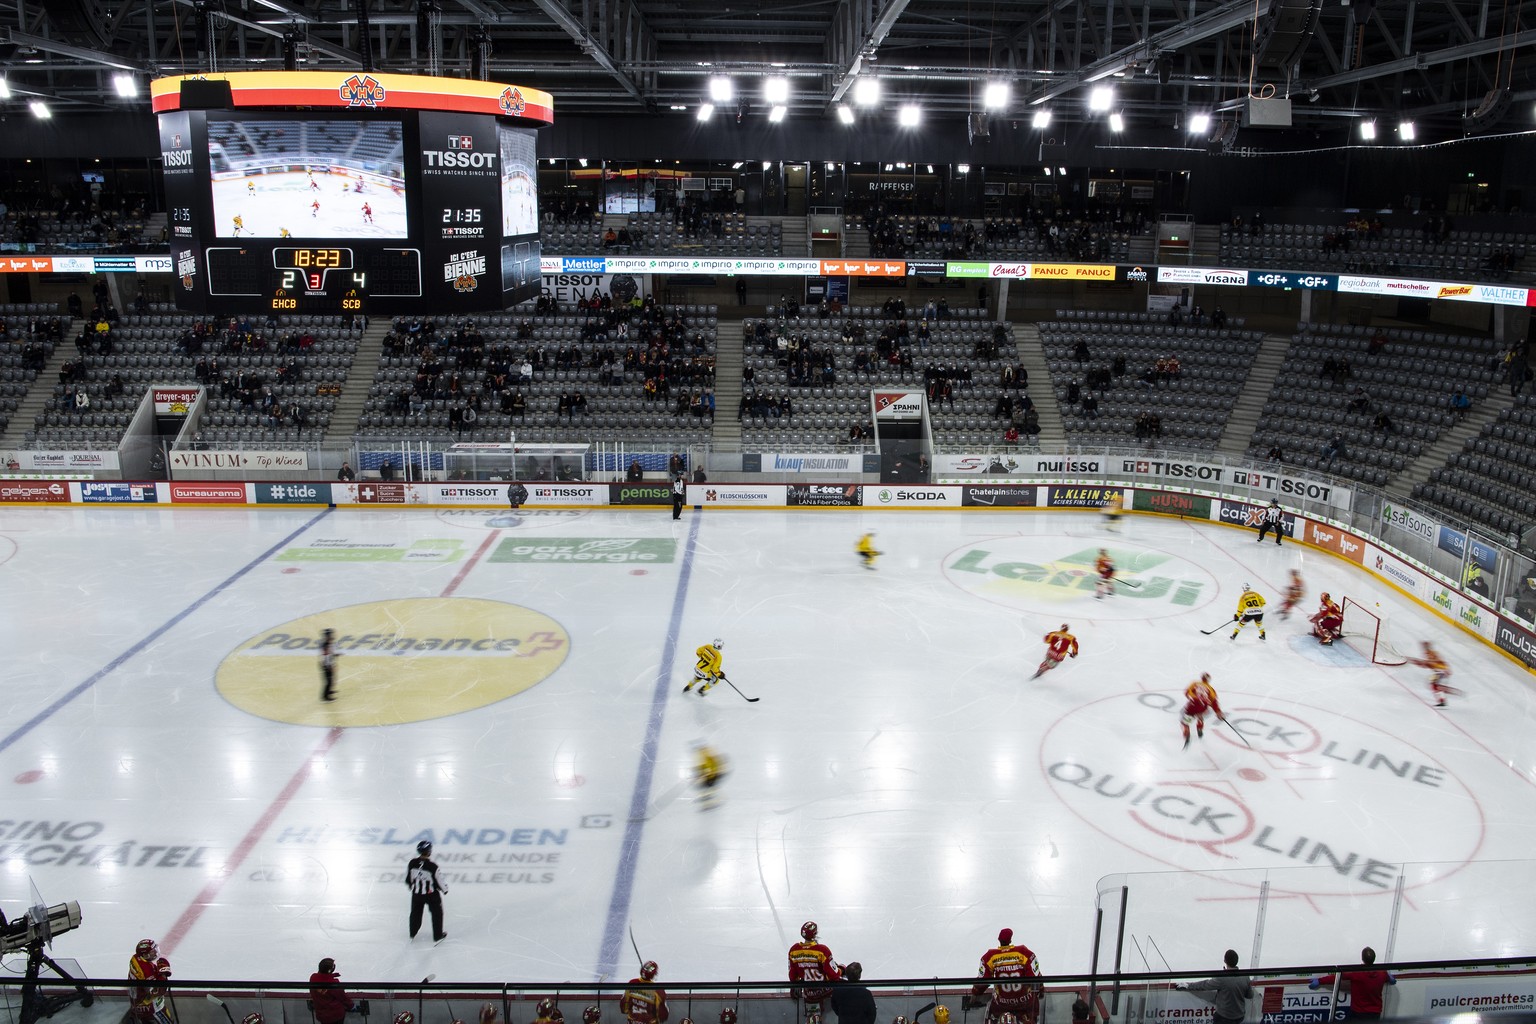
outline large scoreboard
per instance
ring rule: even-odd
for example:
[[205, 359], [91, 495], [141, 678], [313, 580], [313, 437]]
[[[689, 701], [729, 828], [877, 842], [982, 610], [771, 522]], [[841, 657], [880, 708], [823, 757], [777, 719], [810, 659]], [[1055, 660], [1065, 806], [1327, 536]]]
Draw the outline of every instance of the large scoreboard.
[[552, 122], [552, 102], [546, 93], [507, 84], [406, 75], [338, 72], [238, 72], [222, 75], [172, 77], [154, 81], [151, 95], [158, 116], [177, 307], [191, 311], [215, 313], [449, 313], [502, 309], [539, 293], [540, 282], [534, 131]]

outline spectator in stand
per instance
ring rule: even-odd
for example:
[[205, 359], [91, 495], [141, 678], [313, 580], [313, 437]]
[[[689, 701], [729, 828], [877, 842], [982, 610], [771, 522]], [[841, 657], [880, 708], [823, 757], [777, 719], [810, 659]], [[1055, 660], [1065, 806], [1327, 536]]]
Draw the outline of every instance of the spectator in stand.
[[1371, 401], [1369, 395], [1361, 385], [1355, 385], [1350, 392], [1350, 398], [1347, 405], [1348, 410], [1352, 412], [1367, 413], [1371, 411]]
[[1078, 381], [1074, 378], [1069, 381], [1066, 393], [1066, 402], [1070, 405], [1076, 406], [1081, 401], [1081, 390]]
[[1219, 329], [1225, 327], [1227, 319], [1227, 315], [1218, 304], [1214, 309], [1211, 315], [1212, 326]]
[[1079, 339], [1076, 343], [1073, 350], [1073, 359], [1080, 365], [1088, 363], [1091, 359], [1090, 350], [1085, 340]]
[[1019, 429], [1010, 423], [1003, 435], [1003, 441], [1008, 444], [1015, 445], [1019, 442], [1020, 434]]
[[1098, 399], [1094, 394], [1090, 392], [1083, 397], [1082, 404], [1082, 411], [1085, 417], [1091, 420], [1097, 419], [1099, 414], [1098, 407]]
[[1111, 372], [1114, 377], [1123, 377], [1127, 372], [1127, 363], [1123, 353], [1117, 353], [1112, 361]]
[[625, 476], [628, 482], [638, 482], [644, 480], [644, 470], [637, 458], [633, 458]]
[[1347, 457], [1342, 435], [1336, 431], [1324, 445], [1321, 452], [1324, 459], [1324, 468], [1330, 468], [1335, 460], [1340, 457]]
[[1458, 420], [1464, 418], [1471, 406], [1471, 399], [1463, 391], [1459, 390], [1453, 394], [1450, 403], [1451, 409]]
[[1389, 340], [1387, 335], [1382, 330], [1377, 330], [1372, 336], [1368, 345], [1368, 354], [1373, 356], [1377, 354], [1385, 347]]
[[1395, 425], [1389, 416], [1384, 410], [1376, 414], [1373, 421], [1373, 425], [1384, 432], [1389, 434], [1396, 431]]
[[849, 435], [849, 441], [855, 443], [860, 443], [864, 441], [867, 436], [862, 425], [856, 422], [850, 426]]
[[1279, 463], [1283, 463], [1284, 459], [1284, 453], [1282, 448], [1278, 443], [1270, 447], [1265, 457], [1267, 460]]

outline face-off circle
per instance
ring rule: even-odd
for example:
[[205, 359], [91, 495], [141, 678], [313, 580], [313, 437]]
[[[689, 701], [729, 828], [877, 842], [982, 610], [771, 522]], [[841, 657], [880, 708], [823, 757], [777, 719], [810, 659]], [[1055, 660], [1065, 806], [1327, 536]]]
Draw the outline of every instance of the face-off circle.
[[[492, 600], [465, 598], [421, 598], [373, 602], [322, 611], [266, 629], [246, 640], [225, 658], [216, 673], [216, 686], [229, 702], [258, 717], [297, 724], [333, 726], [387, 725], [435, 719], [487, 706], [532, 688], [559, 668], [569, 652], [570, 636], [558, 622], [534, 609]], [[325, 627], [334, 630], [336, 659], [336, 700], [321, 702], [320, 635]]]
[[[1089, 614], [1096, 619], [1144, 620], [1179, 615], [1212, 602], [1219, 587], [1211, 573], [1193, 562], [1167, 551], [1126, 543], [1120, 537], [1086, 538], [1055, 534], [1039, 536], [1010, 535], [984, 539], [951, 552], [943, 558], [943, 573], [957, 587], [980, 598], [1022, 612]], [[1117, 570], [1113, 596], [1101, 600], [1094, 597], [1098, 576], [1095, 565], [1100, 549], [1106, 549]]]
[[[1156, 861], [1188, 872], [1214, 872], [1245, 885], [1230, 872], [1253, 868], [1276, 891], [1317, 897], [1390, 890], [1409, 862], [1416, 886], [1442, 879], [1472, 860], [1483, 841], [1487, 822], [1475, 795], [1445, 764], [1408, 741], [1374, 725], [1325, 709], [1265, 699], [1260, 706], [1233, 692], [1222, 699], [1228, 725], [1208, 714], [1203, 735], [1181, 750], [1182, 695], [1165, 692], [1138, 692], [1110, 696], [1070, 711], [1053, 724], [1042, 741], [1041, 766], [1051, 791], [1075, 814], [1097, 830]], [[1105, 744], [1106, 729], [1132, 741]]]

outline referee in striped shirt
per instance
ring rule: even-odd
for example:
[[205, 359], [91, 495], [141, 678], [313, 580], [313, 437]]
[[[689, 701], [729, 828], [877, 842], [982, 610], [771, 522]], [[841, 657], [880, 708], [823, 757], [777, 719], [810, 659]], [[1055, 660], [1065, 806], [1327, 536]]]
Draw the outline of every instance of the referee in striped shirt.
[[438, 865], [431, 859], [432, 845], [428, 840], [417, 843], [417, 856], [410, 860], [405, 877], [405, 881], [412, 894], [409, 928], [411, 938], [415, 937], [421, 927], [424, 908], [430, 908], [435, 943], [447, 938], [443, 928], [442, 896], [447, 890], [438, 877]]

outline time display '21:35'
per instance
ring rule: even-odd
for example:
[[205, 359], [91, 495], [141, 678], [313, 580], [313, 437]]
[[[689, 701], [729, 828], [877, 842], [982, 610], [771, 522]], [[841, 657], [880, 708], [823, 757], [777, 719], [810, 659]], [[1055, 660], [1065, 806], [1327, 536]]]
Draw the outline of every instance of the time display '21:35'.
[[482, 210], [478, 208], [444, 208], [442, 212], [442, 224], [477, 224], [482, 222]]

